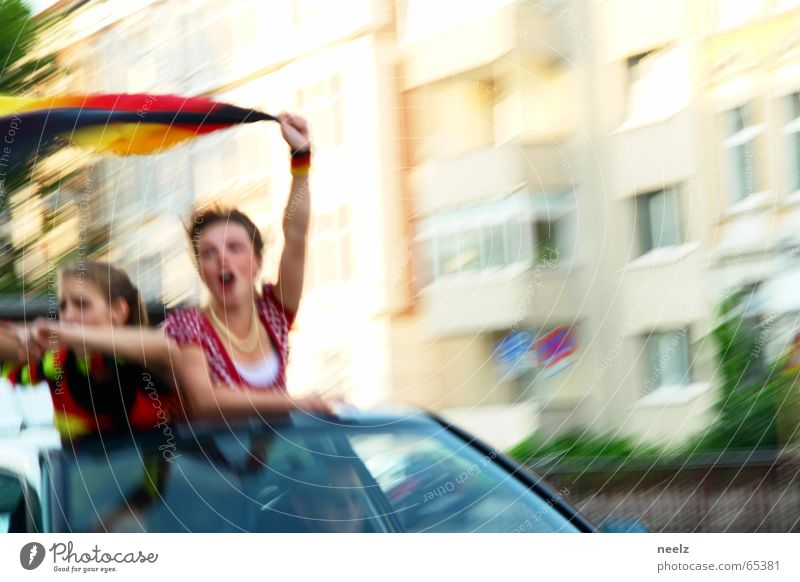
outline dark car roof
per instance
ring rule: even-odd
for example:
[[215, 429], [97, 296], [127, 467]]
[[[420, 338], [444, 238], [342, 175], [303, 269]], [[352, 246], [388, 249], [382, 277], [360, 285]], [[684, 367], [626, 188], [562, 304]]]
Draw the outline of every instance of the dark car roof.
[[285, 416], [254, 418], [229, 423], [197, 421], [177, 424], [176, 428], [182, 433], [209, 433], [221, 430], [227, 431], [241, 429], [257, 430], [261, 427], [271, 427], [279, 430], [288, 427], [322, 429], [334, 429], [344, 427], [379, 428], [423, 426], [442, 426], [437, 418], [430, 413], [422, 410], [393, 411], [387, 410], [375, 410], [365, 411], [353, 409], [338, 412], [336, 416], [327, 416], [298, 412]]
[[[528, 472], [500, 452], [430, 412], [411, 408], [392, 407], [365, 411], [350, 408], [341, 411], [335, 416], [320, 416], [299, 412], [281, 417], [265, 418], [253, 418], [234, 423], [214, 422], [193, 422], [173, 425], [169, 430], [174, 430], [176, 438], [184, 443], [196, 439], [214, 438], [232, 432], [264, 433], [295, 428], [302, 430], [327, 431], [346, 430], [350, 427], [381, 430], [405, 430], [417, 428], [445, 431], [463, 440], [479, 451], [510, 472], [545, 499], [556, 499], [555, 492], [542, 482], [540, 478]], [[92, 435], [72, 447], [68, 445], [61, 449], [61, 453], [79, 453], [82, 449], [89, 454], [108, 453], [108, 449], [131, 445], [131, 432], [114, 435]], [[582, 531], [594, 531], [594, 527], [564, 501], [559, 499], [555, 504], [559, 511]], [[155, 444], [164, 444], [164, 434], [160, 429], [134, 435], [135, 440], [146, 448]]]

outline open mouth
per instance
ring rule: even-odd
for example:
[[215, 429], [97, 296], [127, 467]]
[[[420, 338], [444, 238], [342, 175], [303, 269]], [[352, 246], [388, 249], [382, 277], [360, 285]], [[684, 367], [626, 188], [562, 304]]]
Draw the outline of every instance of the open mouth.
[[219, 281], [223, 291], [228, 291], [232, 289], [235, 282], [235, 277], [231, 272], [223, 271], [219, 277]]

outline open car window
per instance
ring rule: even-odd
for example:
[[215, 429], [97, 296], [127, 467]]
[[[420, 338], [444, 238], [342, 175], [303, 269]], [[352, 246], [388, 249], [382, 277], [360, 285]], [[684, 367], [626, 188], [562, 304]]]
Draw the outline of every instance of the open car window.
[[165, 458], [157, 442], [82, 448], [74, 455], [64, 455], [62, 501], [68, 528], [72, 531], [244, 532], [379, 532], [384, 531], [441, 532], [577, 531], [556, 508], [558, 499], [544, 500], [496, 463], [436, 424], [412, 424], [374, 427], [351, 426], [283, 427], [271, 432], [232, 431], [180, 441]]
[[236, 432], [185, 442], [166, 458], [155, 447], [127, 447], [84, 450], [72, 457], [67, 456], [64, 493], [68, 527], [71, 531], [249, 532], [374, 532], [387, 530], [385, 500], [363, 464], [349, 453], [347, 439], [343, 434], [289, 430], [281, 433], [255, 434]]

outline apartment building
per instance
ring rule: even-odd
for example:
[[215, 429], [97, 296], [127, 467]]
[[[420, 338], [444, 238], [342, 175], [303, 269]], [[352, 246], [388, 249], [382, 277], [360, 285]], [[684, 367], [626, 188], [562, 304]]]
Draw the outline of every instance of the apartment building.
[[409, 179], [415, 205], [413, 217], [418, 261], [419, 332], [435, 344], [426, 379], [441, 386], [425, 391], [432, 406], [462, 408], [459, 413], [474, 417], [480, 404], [494, 413], [484, 421], [500, 431], [525, 424], [552, 434], [584, 428], [675, 446], [711, 423], [717, 398], [715, 348], [710, 335], [721, 299], [734, 289], [753, 289], [748, 318], [776, 321], [765, 350], [771, 358], [779, 354], [797, 331], [796, 191], [798, 186], [797, 2], [605, 0], [594, 2], [496, 2], [460, 3], [460, 19], [439, 19], [425, 3], [408, 2], [399, 19], [412, 163]]
[[[270, 111], [297, 110], [311, 119], [317, 150], [312, 181], [314, 216], [304, 302], [293, 338], [291, 389], [343, 393], [361, 405], [389, 399], [439, 410], [503, 447], [540, 428], [548, 435], [586, 429], [677, 445], [711, 422], [717, 396], [715, 350], [710, 338], [717, 306], [727, 290], [753, 289], [752, 317], [776, 321], [767, 351], [777, 354], [796, 331], [798, 264], [800, 113], [797, 36], [800, 1], [546, 0], [352, 0], [334, 5], [311, 0], [287, 2], [145, 1], [88, 3], [76, 11], [60, 53], [71, 74], [63, 78], [64, 90], [201, 94]], [[214, 135], [156, 157], [97, 160], [94, 173], [72, 183], [76, 202], [91, 194], [90, 233], [108, 244], [108, 256], [131, 268], [148, 295], [172, 304], [199, 300], [199, 286], [180, 227], [191, 204], [213, 199], [237, 204], [252, 215], [272, 240], [265, 275], [273, 274], [280, 247], [279, 219], [289, 185], [285, 149], [275, 128], [259, 125]]]
[[584, 253], [590, 234], [589, 218], [582, 209], [589, 192], [580, 158], [586, 133], [589, 50], [569, 34], [567, 29], [583, 30], [584, 11], [558, 2], [420, 2], [411, 0], [401, 3], [398, 15], [398, 41], [401, 53], [409, 169], [406, 177], [413, 203], [415, 316], [404, 338], [422, 352], [405, 356], [420, 363], [397, 376], [398, 391], [413, 394], [412, 399], [442, 410], [494, 440], [520, 438], [538, 427], [542, 418], [560, 430], [592, 420], [582, 411], [593, 363], [585, 357], [585, 343], [591, 341], [586, 297], [594, 269]]

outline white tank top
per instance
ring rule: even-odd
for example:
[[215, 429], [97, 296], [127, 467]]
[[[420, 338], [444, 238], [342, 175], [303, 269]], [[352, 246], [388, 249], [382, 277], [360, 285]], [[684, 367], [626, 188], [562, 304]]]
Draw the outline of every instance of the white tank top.
[[262, 388], [266, 388], [272, 385], [277, 379], [279, 372], [279, 359], [277, 354], [274, 350], [271, 355], [261, 361], [249, 363], [233, 362], [241, 378], [253, 387]]

